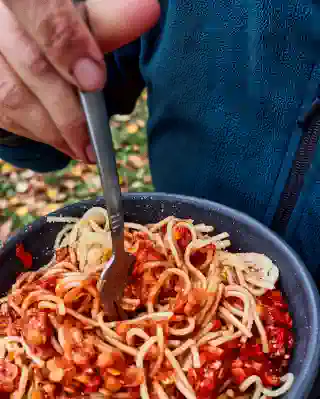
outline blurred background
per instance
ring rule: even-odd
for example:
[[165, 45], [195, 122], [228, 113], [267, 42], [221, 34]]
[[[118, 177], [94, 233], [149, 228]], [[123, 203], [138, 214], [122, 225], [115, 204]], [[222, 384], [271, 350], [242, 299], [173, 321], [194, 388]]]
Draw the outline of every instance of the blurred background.
[[[39, 174], [26, 169], [18, 169], [0, 160], [0, 241], [5, 241], [12, 232], [39, 217], [55, 210], [67, 204], [101, 195], [101, 187], [96, 166], [89, 166], [73, 160], [66, 169], [57, 172], [45, 174]], [[146, 104], [147, 93], [143, 92], [133, 113], [127, 116], [114, 116], [111, 122], [117, 161], [120, 183], [123, 191], [153, 191], [147, 155], [146, 126], [148, 116]]]

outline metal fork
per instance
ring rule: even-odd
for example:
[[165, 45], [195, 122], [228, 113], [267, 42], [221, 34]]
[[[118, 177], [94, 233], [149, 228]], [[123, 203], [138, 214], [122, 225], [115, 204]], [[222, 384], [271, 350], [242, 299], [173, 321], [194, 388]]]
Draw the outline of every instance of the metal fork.
[[101, 297], [101, 301], [104, 306], [105, 312], [110, 319], [114, 319], [120, 316], [120, 307], [118, 303], [123, 293], [124, 288], [127, 282], [134, 260], [133, 256], [125, 252], [124, 247], [124, 217], [122, 205], [121, 192], [117, 170], [115, 155], [107, 110], [104, 97], [101, 91], [80, 93], [80, 98], [87, 121], [90, 137], [97, 159], [97, 164], [99, 169], [105, 203], [109, 215], [112, 243], [112, 255], [109, 261], [105, 265], [98, 285]]

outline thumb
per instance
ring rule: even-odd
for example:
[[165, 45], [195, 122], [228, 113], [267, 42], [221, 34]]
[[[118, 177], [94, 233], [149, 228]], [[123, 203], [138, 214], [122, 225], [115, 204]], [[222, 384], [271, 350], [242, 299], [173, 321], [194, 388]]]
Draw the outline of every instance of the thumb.
[[103, 0], [87, 0], [85, 3], [88, 22], [94, 36], [98, 42], [103, 52], [108, 52], [129, 43], [137, 38], [156, 24], [160, 14], [160, 7], [157, 0], [113, 0], [109, 1]]

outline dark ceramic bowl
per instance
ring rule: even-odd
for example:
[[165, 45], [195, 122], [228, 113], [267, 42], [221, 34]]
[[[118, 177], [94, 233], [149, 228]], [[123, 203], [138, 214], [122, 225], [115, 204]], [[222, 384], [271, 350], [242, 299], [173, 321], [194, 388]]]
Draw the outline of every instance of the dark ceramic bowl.
[[[287, 296], [294, 324], [296, 339], [296, 344], [290, 368], [295, 376], [295, 381], [291, 390], [282, 398], [291, 399], [302, 399], [307, 398], [318, 371], [320, 352], [320, 343], [319, 298], [317, 290], [305, 266], [294, 252], [280, 239], [269, 230], [253, 219], [241, 213], [221, 205], [205, 200], [165, 194], [126, 194], [124, 198], [125, 217], [127, 221], [138, 222], [144, 224], [157, 221], [169, 215], [185, 218], [192, 218], [197, 222], [201, 222], [215, 226], [218, 232], [226, 231], [230, 233], [233, 246], [233, 250], [262, 252], [267, 255], [276, 263], [280, 270], [282, 288]], [[52, 257], [52, 248], [56, 235], [62, 227], [61, 223], [49, 223], [43, 217], [10, 239], [0, 253], [0, 292], [5, 293], [15, 280], [17, 272], [22, 272], [22, 267], [19, 261], [15, 256], [15, 246], [17, 242], [23, 242], [26, 249], [34, 255], [36, 269], [47, 262]], [[103, 200], [81, 202], [64, 208], [54, 213], [55, 215], [74, 216], [81, 216], [87, 208], [96, 205], [102, 206]], [[312, 398], [320, 398], [317, 394]]]

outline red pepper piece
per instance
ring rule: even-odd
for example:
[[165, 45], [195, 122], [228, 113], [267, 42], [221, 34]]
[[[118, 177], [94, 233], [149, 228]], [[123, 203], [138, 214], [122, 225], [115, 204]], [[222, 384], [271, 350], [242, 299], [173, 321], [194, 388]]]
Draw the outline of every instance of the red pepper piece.
[[33, 263], [33, 259], [31, 253], [25, 251], [25, 249], [22, 243], [16, 245], [16, 257], [22, 261], [24, 268], [29, 269], [31, 268]]

